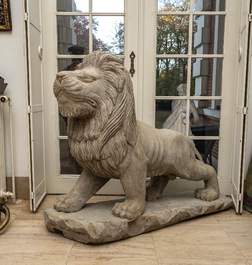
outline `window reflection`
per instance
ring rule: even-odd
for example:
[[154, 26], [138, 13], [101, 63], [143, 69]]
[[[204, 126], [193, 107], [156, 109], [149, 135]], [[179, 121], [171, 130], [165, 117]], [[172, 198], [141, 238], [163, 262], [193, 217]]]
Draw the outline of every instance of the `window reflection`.
[[195, 11], [225, 11], [226, 1], [227, 0], [220, 0], [216, 1], [212, 0], [194, 0], [194, 4], [193, 9]]
[[57, 0], [57, 11], [60, 12], [88, 12], [89, 10], [89, 0]]
[[180, 84], [188, 82], [187, 81], [187, 59], [183, 58], [157, 58], [156, 63], [156, 96], [176, 96], [178, 95], [177, 88]]
[[[221, 107], [221, 103], [220, 100], [193, 100], [199, 115], [199, 120], [198, 125], [193, 127], [192, 130], [193, 135], [198, 136], [219, 136], [220, 116]], [[192, 119], [192, 116], [190, 116], [190, 119]]]
[[[87, 16], [57, 16], [58, 41], [58, 54], [88, 54], [89, 50], [89, 17]], [[78, 48], [80, 49], [75, 49], [71, 48], [73, 45], [77, 45], [82, 46]]]
[[74, 58], [72, 59], [58, 59], [58, 72], [61, 71], [71, 71], [75, 70], [77, 65], [82, 62], [82, 58]]
[[202, 15], [198, 16], [193, 16], [193, 48], [192, 52], [195, 54], [223, 54], [224, 37], [225, 15], [218, 15], [214, 16], [208, 15]]
[[223, 59], [221, 58], [198, 58], [192, 60], [192, 71], [191, 88], [190, 95], [193, 96], [221, 96], [222, 90], [222, 75]]
[[159, 12], [164, 11], [189, 11], [190, 9], [190, 0], [158, 0], [158, 10]]
[[203, 159], [204, 163], [208, 164], [214, 167], [217, 173], [218, 169], [218, 158], [219, 152], [218, 154], [219, 146], [219, 140], [194, 140], [195, 147], [196, 147]]
[[162, 16], [157, 16], [157, 54], [188, 54], [188, 38], [189, 20], [189, 16], [177, 15], [164, 15]]
[[93, 51], [107, 51], [113, 54], [119, 55], [123, 55], [124, 53], [124, 17], [122, 16], [97, 16], [93, 17]]
[[123, 13], [124, 11], [124, 0], [105, 0], [107, 1], [101, 0], [93, 0], [92, 2], [93, 12], [111, 13]]
[[[219, 136], [220, 116], [221, 103], [220, 100], [190, 100], [189, 129], [188, 136]], [[180, 99], [178, 98], [173, 100], [156, 100], [156, 128], [162, 128], [171, 129], [182, 133], [186, 136], [186, 127], [187, 101], [186, 99]], [[181, 96], [185, 95], [186, 88], [186, 84], [182, 84], [178, 86], [178, 91], [182, 91]]]
[[68, 140], [59, 140], [60, 148], [60, 174], [79, 174], [81, 173], [83, 169], [82, 168], [79, 164], [74, 158], [71, 154], [70, 151], [68, 143]]
[[[192, 126], [197, 126], [199, 122], [199, 115], [195, 106], [194, 100], [190, 100], [189, 103], [190, 104], [189, 109], [191, 116], [191, 118], [189, 122], [189, 131], [187, 135], [187, 114], [186, 116], [187, 110], [187, 102], [189, 102], [185, 99], [174, 99], [172, 102], [172, 110], [171, 108], [172, 113], [170, 115], [164, 122], [162, 126], [162, 128], [174, 130], [186, 135], [192, 136], [193, 135], [191, 129]], [[178, 95], [181, 96], [186, 96], [187, 92], [187, 85], [185, 84], [181, 84], [177, 87]]]
[[172, 114], [172, 100], [156, 100], [156, 105], [155, 122], [155, 128], [162, 129], [163, 125], [163, 124], [168, 117]]

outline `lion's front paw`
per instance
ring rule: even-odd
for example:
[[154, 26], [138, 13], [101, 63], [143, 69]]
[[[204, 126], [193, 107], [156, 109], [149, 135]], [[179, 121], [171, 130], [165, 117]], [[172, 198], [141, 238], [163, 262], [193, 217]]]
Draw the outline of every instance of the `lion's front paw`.
[[73, 194], [69, 193], [69, 194], [59, 196], [54, 203], [54, 207], [57, 211], [62, 212], [73, 212], [78, 211], [84, 206], [85, 202], [80, 195], [81, 194]]
[[212, 188], [201, 188], [196, 190], [195, 190], [194, 194], [195, 198], [200, 199], [206, 201], [212, 201], [218, 199], [219, 195], [219, 192]]
[[112, 213], [116, 216], [127, 219], [132, 221], [133, 220], [140, 216], [142, 214], [143, 214], [145, 206], [145, 203], [139, 203], [138, 201], [128, 200], [123, 201], [125, 202], [120, 203], [116, 203], [112, 210]]

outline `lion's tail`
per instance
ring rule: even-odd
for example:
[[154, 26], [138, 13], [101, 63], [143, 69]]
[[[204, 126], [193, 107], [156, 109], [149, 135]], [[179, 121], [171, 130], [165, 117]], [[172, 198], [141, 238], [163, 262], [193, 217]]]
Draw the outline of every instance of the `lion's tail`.
[[203, 159], [199, 152], [196, 148], [194, 142], [192, 140], [188, 140], [191, 141], [191, 144], [196, 158], [201, 161], [203, 162]]

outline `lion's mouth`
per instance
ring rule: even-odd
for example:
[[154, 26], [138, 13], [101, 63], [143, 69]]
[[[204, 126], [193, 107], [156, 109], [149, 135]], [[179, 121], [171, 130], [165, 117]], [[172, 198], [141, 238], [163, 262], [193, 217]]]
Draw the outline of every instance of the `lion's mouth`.
[[85, 97], [77, 95], [76, 96], [72, 94], [67, 92], [67, 91], [60, 90], [57, 94], [56, 96], [58, 100], [59, 101], [60, 101], [60, 97], [62, 93], [66, 98], [69, 98], [73, 100], [74, 101], [81, 102], [85, 102], [92, 106], [92, 107], [96, 108], [97, 106], [97, 104], [95, 100], [89, 97], [85, 96]]

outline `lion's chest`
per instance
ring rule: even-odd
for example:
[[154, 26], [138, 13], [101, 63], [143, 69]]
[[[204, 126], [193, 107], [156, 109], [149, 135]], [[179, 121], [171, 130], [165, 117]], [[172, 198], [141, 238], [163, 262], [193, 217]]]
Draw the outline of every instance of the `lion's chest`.
[[70, 138], [69, 137], [69, 142], [70, 152], [72, 155], [82, 167], [85, 170], [97, 176], [105, 178], [118, 178], [119, 176], [118, 169], [114, 162], [110, 157], [107, 158], [103, 156], [99, 149], [99, 143], [96, 141], [83, 141], [79, 142], [74, 139]]

